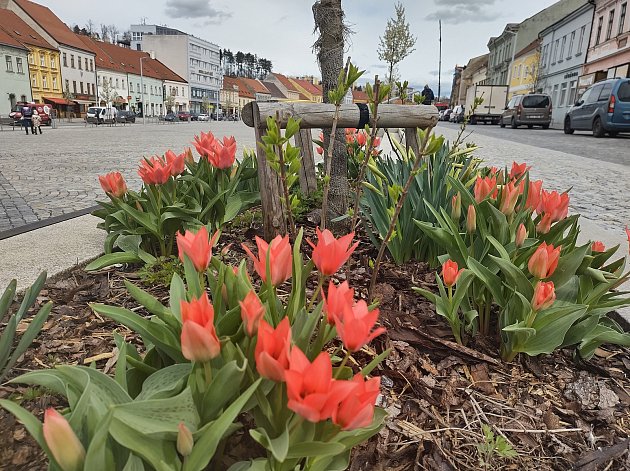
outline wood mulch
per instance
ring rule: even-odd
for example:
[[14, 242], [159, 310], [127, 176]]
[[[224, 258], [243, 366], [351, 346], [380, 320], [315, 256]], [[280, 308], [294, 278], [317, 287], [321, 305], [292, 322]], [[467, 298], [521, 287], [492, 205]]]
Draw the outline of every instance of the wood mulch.
[[[465, 348], [454, 344], [448, 325], [436, 316], [432, 305], [411, 290], [414, 285], [435, 288], [433, 270], [420, 263], [410, 263], [400, 267], [387, 263], [382, 268], [377, 291], [380, 300], [381, 322], [389, 330], [361, 353], [359, 360], [367, 361], [387, 348], [392, 348], [391, 354], [374, 373], [382, 377], [382, 393], [378, 400], [390, 415], [382, 432], [355, 450], [350, 470], [480, 470], [484, 469], [589, 470], [630, 470], [630, 349], [611, 346], [599, 349], [595, 357], [587, 362], [576, 359], [570, 349], [535, 358], [522, 355], [510, 364], [501, 363], [493, 342], [476, 341]], [[123, 326], [94, 314], [88, 307], [88, 302], [100, 302], [134, 308], [138, 306], [124, 288], [123, 279], [139, 282], [135, 267], [124, 266], [89, 274], [77, 267], [47, 282], [37, 302], [54, 301], [54, 308], [40, 335], [15, 366], [10, 378], [33, 369], [51, 368], [61, 364], [95, 364], [102, 371], [111, 372], [116, 361], [112, 333], [115, 329], [129, 341], [140, 343], [135, 335]], [[33, 439], [12, 415], [0, 408], [0, 470], [46, 470], [47, 460]], [[38, 388], [6, 383], [0, 386], [0, 397], [16, 400], [41, 419], [47, 407], [64, 407], [63, 399]], [[376, 255], [365, 239], [354, 257], [355, 265], [349, 274], [351, 286], [363, 292], [369, 283], [368, 260]], [[251, 241], [258, 228], [224, 232], [220, 246], [232, 243], [228, 255], [236, 264], [244, 255], [239, 242]], [[508, 441], [517, 453], [517, 457], [509, 458], [483, 451], [498, 438]], [[164, 286], [142, 286], [162, 300], [169, 295]], [[481, 427], [488, 424], [495, 439], [485, 438]], [[304, 242], [304, 252], [308, 255], [311, 248]], [[314, 240], [312, 227], [306, 233]], [[19, 330], [24, 331], [28, 318]]]

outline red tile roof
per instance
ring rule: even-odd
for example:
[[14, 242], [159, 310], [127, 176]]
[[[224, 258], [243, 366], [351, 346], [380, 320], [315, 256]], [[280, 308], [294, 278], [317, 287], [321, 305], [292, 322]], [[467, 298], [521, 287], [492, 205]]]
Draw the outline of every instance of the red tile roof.
[[223, 79], [223, 89], [231, 91], [235, 89], [235, 87], [240, 88], [239, 85], [238, 80], [234, 77], [228, 76], [224, 76]]
[[301, 79], [290, 79], [292, 80], [309, 93], [314, 96], [321, 95], [321, 90], [311, 82], [307, 80]]
[[24, 49], [29, 50], [25, 46], [16, 40], [7, 32], [0, 26], [0, 45], [10, 46], [11, 47], [20, 49]]
[[28, 0], [14, 0], [15, 3], [39, 25], [44, 30], [60, 44], [72, 47], [89, 52], [93, 52], [90, 49], [86, 48], [85, 44], [77, 38], [75, 34], [48, 8]]
[[251, 91], [255, 94], [255, 93], [266, 94], [270, 94], [269, 90], [258, 80], [249, 78], [239, 77], [240, 81], [244, 83], [249, 89]]
[[15, 40], [24, 45], [29, 45], [54, 50], [56, 49], [39, 34], [12, 11], [8, 10], [1, 10], [0, 19], [0, 27]]
[[124, 73], [140, 74], [140, 59], [143, 57], [150, 57], [143, 60], [142, 70], [144, 76], [160, 79], [186, 83], [185, 79], [181, 77], [162, 63], [155, 59], [151, 59], [149, 53], [134, 50], [94, 39], [84, 35], [76, 35], [76, 37], [92, 50], [96, 55], [95, 63], [97, 68], [116, 71]]
[[287, 90], [299, 93], [299, 92], [293, 83], [285, 76], [281, 74], [277, 73], [273, 73], [273, 74], [277, 79]]

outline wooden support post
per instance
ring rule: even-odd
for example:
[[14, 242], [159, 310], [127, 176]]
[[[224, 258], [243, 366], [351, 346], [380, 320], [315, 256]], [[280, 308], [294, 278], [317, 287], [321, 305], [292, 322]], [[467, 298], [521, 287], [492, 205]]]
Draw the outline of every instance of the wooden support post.
[[300, 188], [303, 195], [308, 196], [314, 193], [317, 189], [317, 184], [314, 158], [312, 137], [310, 129], [301, 129], [295, 136], [295, 145], [300, 148], [301, 156], [302, 157], [299, 175]]
[[258, 119], [259, 114], [255, 113], [254, 119], [255, 127], [256, 149], [259, 185], [261, 200], [264, 231], [264, 236], [265, 240], [270, 241], [278, 234], [285, 235], [287, 231], [287, 226], [285, 213], [282, 206], [279, 177], [273, 171], [267, 163], [265, 150], [262, 138], [266, 133], [266, 129], [260, 126]]
[[419, 143], [418, 138], [417, 132], [417, 128], [405, 128], [405, 139], [407, 152], [409, 149], [413, 150], [415, 156], [417, 157], [420, 151]]

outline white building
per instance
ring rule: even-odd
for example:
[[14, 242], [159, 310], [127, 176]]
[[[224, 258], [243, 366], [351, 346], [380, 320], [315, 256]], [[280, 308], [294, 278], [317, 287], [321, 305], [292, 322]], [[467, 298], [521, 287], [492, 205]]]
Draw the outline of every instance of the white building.
[[[220, 92], [222, 85], [222, 73], [220, 65], [220, 49], [218, 45], [174, 29], [155, 25], [131, 25], [130, 30], [132, 35], [131, 48], [137, 50], [150, 51], [154, 53], [156, 58], [188, 82], [190, 91], [189, 96], [189, 108], [191, 112], [213, 111], [219, 106]], [[207, 104], [209, 109], [204, 109]]]

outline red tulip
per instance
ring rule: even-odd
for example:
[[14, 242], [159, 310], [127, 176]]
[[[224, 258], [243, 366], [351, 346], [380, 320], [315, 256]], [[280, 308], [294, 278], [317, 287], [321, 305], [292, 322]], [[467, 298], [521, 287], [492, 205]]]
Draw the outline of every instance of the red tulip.
[[265, 309], [255, 292], [252, 289], [246, 296], [243, 301], [238, 301], [241, 309], [241, 316], [244, 323], [247, 334], [251, 337], [255, 334], [258, 328], [259, 321], [262, 319], [265, 312]]
[[555, 290], [553, 282], [543, 282], [539, 281], [536, 285], [534, 290], [534, 294], [531, 302], [533, 311], [538, 311], [549, 308], [555, 301], [556, 297]]
[[52, 454], [57, 463], [63, 471], [82, 471], [85, 458], [85, 450], [82, 444], [66, 419], [58, 412], [52, 408], [48, 408], [45, 412], [42, 430], [44, 439], [48, 448]]
[[312, 259], [315, 265], [322, 275], [327, 276], [331, 276], [337, 272], [349, 258], [360, 242], [356, 242], [352, 247], [351, 243], [354, 236], [354, 232], [336, 239], [332, 233], [327, 228], [323, 232], [316, 228], [318, 242], [315, 246], [308, 238], [307, 241], [313, 249], [312, 255]]
[[528, 269], [533, 276], [538, 279], [544, 279], [550, 277], [554, 272], [557, 267], [561, 250], [561, 246], [555, 247], [552, 245], [548, 245], [544, 241], [536, 250], [530, 258], [528, 262]]
[[99, 176], [99, 181], [102, 188], [108, 195], [118, 198], [120, 198], [127, 192], [127, 188], [125, 180], [120, 172], [112, 172], [103, 176]]
[[530, 169], [528, 168], [526, 163], [518, 164], [517, 162], [513, 162], [509, 176], [510, 179], [517, 179], [522, 175]]
[[381, 142], [381, 138], [379, 137], [375, 137], [373, 141], [373, 147], [376, 153], [376, 149], [380, 146]]
[[346, 280], [337, 287], [331, 279], [329, 286], [327, 295], [324, 299], [324, 312], [326, 313], [327, 321], [330, 325], [335, 325], [335, 318], [343, 319], [346, 309], [352, 309], [354, 302], [354, 289], [350, 288], [348, 283]]
[[[541, 179], [537, 181], [529, 181], [528, 193], [526, 202], [525, 207], [533, 211], [537, 209], [540, 203], [541, 194], [543, 181]], [[525, 182], [523, 180], [521, 183], [521, 194], [524, 190], [524, 186]]]
[[319, 155], [323, 155], [324, 151], [323, 146], [322, 148], [324, 141], [324, 136], [322, 132], [320, 132], [319, 137], [319, 141], [322, 142], [322, 146], [317, 146], [316, 150]]
[[234, 164], [237, 147], [234, 137], [229, 137], [231, 138], [224, 137], [222, 142], [218, 140], [214, 140], [214, 142], [211, 153], [207, 154], [208, 161], [215, 167], [219, 169], [223, 169], [230, 168]]
[[366, 134], [364, 130], [357, 132], [356, 136], [356, 140], [357, 144], [361, 147], [365, 146], [366, 142], [367, 142], [367, 138]]
[[489, 169], [490, 176], [495, 176], [499, 171], [500, 170], [496, 167], [494, 166]]
[[204, 272], [207, 268], [211, 259], [211, 251], [218, 236], [218, 231], [214, 234], [210, 240], [206, 227], [202, 226], [196, 234], [189, 230], [184, 234], [178, 233], [176, 237], [179, 251], [179, 258], [184, 263], [184, 253], [191, 260], [195, 268], [199, 273]]
[[139, 175], [145, 184], [161, 185], [167, 182], [171, 175], [171, 165], [166, 163], [160, 158], [152, 157], [149, 159], [144, 159], [141, 163], [138, 172]]
[[456, 261], [448, 260], [442, 264], [442, 276], [444, 283], [447, 287], [451, 287], [456, 284], [457, 281], [463, 270], [463, 268], [458, 270], [458, 265]]
[[285, 380], [285, 373], [289, 366], [289, 355], [291, 344], [291, 328], [288, 318], [285, 316], [275, 329], [262, 318], [259, 323], [257, 341], [255, 351], [255, 358], [257, 371], [262, 376], [277, 382], [281, 382]]
[[520, 194], [519, 189], [515, 186], [514, 182], [511, 181], [505, 185], [503, 185], [501, 193], [500, 210], [504, 215], [509, 216], [513, 214], [516, 203]]
[[195, 136], [193, 144], [198, 152], [202, 157], [206, 157], [212, 153], [214, 148], [215, 137], [211, 132], [205, 133], [201, 132], [201, 136]]
[[258, 257], [254, 256], [251, 250], [244, 244], [241, 245], [245, 251], [253, 261], [255, 269], [263, 281], [267, 282], [266, 273], [266, 264], [268, 253], [271, 276], [271, 282], [274, 286], [278, 286], [291, 277], [292, 273], [292, 250], [290, 245], [288, 236], [282, 237], [278, 235], [269, 244], [258, 237], [255, 238], [258, 249]]
[[479, 203], [487, 197], [496, 198], [498, 191], [497, 186], [497, 182], [496, 177], [488, 177], [480, 178], [482, 177], [477, 177], [474, 189], [475, 202]]
[[373, 419], [376, 400], [380, 391], [380, 377], [375, 377], [367, 380], [358, 372], [351, 381], [351, 382], [357, 385], [346, 398], [341, 401], [338, 406], [334, 409], [332, 419], [334, 423], [342, 427], [343, 430], [352, 430], [370, 425]]
[[591, 248], [592, 252], [604, 252], [606, 249], [604, 244], [600, 241], [594, 241], [592, 244]]
[[184, 171], [185, 167], [186, 151], [181, 154], [177, 155], [172, 151], [168, 150], [165, 155], [166, 162], [171, 166], [171, 176], [175, 177], [176, 176], [182, 174]]
[[369, 311], [367, 304], [364, 300], [360, 300], [351, 308], [347, 307], [343, 313], [343, 316], [335, 315], [334, 320], [338, 334], [345, 346], [350, 351], [355, 352], [359, 350], [373, 339], [386, 331], [383, 327], [373, 329], [379, 315], [379, 308]]
[[473, 234], [476, 230], [476, 211], [475, 206], [471, 204], [471, 205], [468, 206], [467, 213], [466, 224], [467, 232]]
[[191, 361], [206, 362], [216, 357], [220, 354], [220, 342], [217, 336], [214, 325], [214, 309], [208, 298], [207, 294], [205, 291], [201, 298], [192, 300], [191, 302], [181, 301], [180, 304], [182, 323], [181, 342], [183, 356]]
[[327, 352], [321, 352], [311, 364], [308, 359], [298, 347], [293, 347], [291, 351], [289, 368], [285, 373], [288, 401], [288, 408], [311, 422], [318, 422], [330, 418], [338, 404], [344, 399], [356, 388], [358, 384], [348, 381], [337, 381], [332, 378], [332, 367], [330, 358]]
[[548, 192], [542, 189], [541, 198], [538, 208], [536, 212], [550, 215], [551, 221], [554, 222], [564, 219], [568, 213], [569, 197], [567, 193], [558, 194], [556, 191]]
[[524, 225], [524, 224], [521, 223], [518, 227], [516, 233], [515, 243], [516, 247], [521, 247], [527, 237], [527, 230]]

